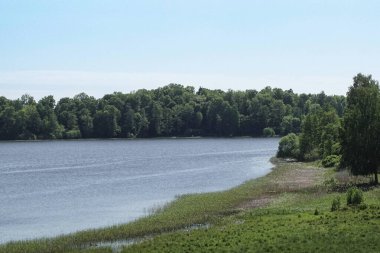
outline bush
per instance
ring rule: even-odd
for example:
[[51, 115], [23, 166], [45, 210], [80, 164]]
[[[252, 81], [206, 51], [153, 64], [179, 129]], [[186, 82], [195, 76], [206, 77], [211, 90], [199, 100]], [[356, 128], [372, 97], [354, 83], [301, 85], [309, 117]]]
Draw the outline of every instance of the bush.
[[329, 178], [331, 179], [326, 179], [323, 183], [325, 186], [332, 190], [336, 188], [337, 184], [337, 180], [333, 177]]
[[363, 192], [359, 189], [356, 187], [352, 187], [347, 190], [347, 205], [360, 205], [363, 201], [364, 200], [363, 196]]
[[341, 205], [340, 201], [340, 197], [336, 197], [335, 200], [334, 198], [332, 204], [331, 209], [332, 213], [334, 211], [336, 211], [340, 209], [340, 203]]
[[341, 157], [337, 155], [330, 155], [326, 157], [322, 160], [322, 163], [323, 167], [334, 167], [339, 165]]
[[279, 141], [279, 146], [277, 154], [277, 157], [287, 157], [298, 158], [300, 152], [299, 147], [299, 137], [293, 133], [291, 133], [281, 138], [280, 143]]
[[269, 128], [264, 128], [263, 131], [263, 136], [266, 137], [273, 137], [275, 135], [275, 131], [271, 128], [267, 127]]

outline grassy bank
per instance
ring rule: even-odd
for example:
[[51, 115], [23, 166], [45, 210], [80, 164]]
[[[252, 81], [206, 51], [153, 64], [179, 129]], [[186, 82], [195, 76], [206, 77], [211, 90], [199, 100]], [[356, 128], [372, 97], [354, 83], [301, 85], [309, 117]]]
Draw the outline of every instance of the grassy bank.
[[[13, 242], [0, 246], [0, 252], [113, 252], [110, 247], [97, 248], [92, 247], [100, 242], [109, 242], [155, 235], [152, 239], [145, 240], [141, 243], [124, 248], [123, 252], [177, 252], [198, 252], [202, 250], [223, 251], [234, 251], [238, 252], [251, 250], [260, 252], [267, 251], [311, 251], [312, 247], [323, 247], [324, 234], [341, 236], [334, 241], [338, 245], [343, 244], [344, 238], [351, 240], [359, 240], [360, 244], [368, 243], [367, 252], [371, 252], [372, 234], [379, 234], [380, 220], [380, 212], [378, 208], [380, 201], [380, 189], [373, 189], [365, 193], [365, 197], [368, 208], [362, 210], [350, 209], [333, 213], [329, 212], [332, 199], [339, 195], [344, 200], [344, 193], [330, 192], [328, 187], [322, 182], [328, 182], [336, 174], [331, 170], [319, 168], [312, 164], [296, 163], [291, 163], [275, 160], [276, 166], [271, 173], [264, 177], [250, 181], [227, 191], [212, 193], [184, 195], [151, 215], [131, 223], [100, 229], [89, 230], [53, 238], [28, 241]], [[195, 224], [211, 224], [210, 228], [191, 230], [183, 230]], [[334, 225], [341, 222], [346, 224], [345, 228]], [[348, 235], [337, 232], [347, 230]], [[360, 221], [365, 218], [369, 224]], [[319, 215], [314, 215], [316, 208]], [[310, 246], [310, 241], [316, 242]]]

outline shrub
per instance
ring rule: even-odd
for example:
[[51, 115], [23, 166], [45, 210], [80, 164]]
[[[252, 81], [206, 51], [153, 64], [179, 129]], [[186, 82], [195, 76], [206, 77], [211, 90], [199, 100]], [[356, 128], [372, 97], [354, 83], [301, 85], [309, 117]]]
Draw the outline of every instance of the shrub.
[[266, 137], [273, 137], [275, 135], [275, 131], [271, 128], [267, 127], [268, 128], [264, 128], [263, 131], [263, 136]]
[[333, 199], [331, 209], [332, 213], [334, 211], [336, 211], [340, 209], [340, 197], [337, 197]]
[[325, 186], [332, 190], [335, 189], [336, 185], [337, 187], [337, 180], [333, 177], [329, 178], [331, 179], [326, 179], [323, 183]]
[[287, 157], [298, 158], [300, 152], [299, 147], [299, 137], [293, 133], [291, 133], [281, 138], [280, 143], [279, 141], [279, 146], [277, 154], [277, 157]]
[[364, 200], [363, 196], [363, 192], [359, 189], [356, 187], [352, 187], [347, 190], [347, 205], [360, 205], [363, 201]]
[[334, 167], [339, 165], [341, 157], [337, 155], [330, 155], [326, 157], [322, 160], [322, 165], [325, 167]]

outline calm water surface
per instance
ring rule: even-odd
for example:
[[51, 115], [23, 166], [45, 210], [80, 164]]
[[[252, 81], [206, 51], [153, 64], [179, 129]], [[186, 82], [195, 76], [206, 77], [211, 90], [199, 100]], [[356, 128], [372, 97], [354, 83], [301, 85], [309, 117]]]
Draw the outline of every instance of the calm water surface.
[[236, 139], [168, 139], [146, 140], [98, 140], [23, 142], [0, 142], [0, 242], [61, 234], [89, 228], [101, 227], [130, 221], [147, 214], [152, 207], [156, 207], [174, 199], [176, 195], [188, 193], [217, 191], [230, 188], [252, 178], [262, 176], [269, 172], [271, 167], [269, 160], [275, 154], [279, 139], [267, 139], [238, 138]]

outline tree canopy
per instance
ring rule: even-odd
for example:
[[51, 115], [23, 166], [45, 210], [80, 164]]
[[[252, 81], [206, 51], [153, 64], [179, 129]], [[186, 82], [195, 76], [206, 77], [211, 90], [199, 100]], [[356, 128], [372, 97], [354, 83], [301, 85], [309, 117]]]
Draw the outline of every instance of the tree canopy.
[[354, 77], [354, 81], [347, 94], [347, 107], [343, 118], [342, 145], [342, 165], [350, 168], [353, 175], [366, 175], [373, 174], [375, 178], [375, 182], [378, 183], [378, 178], [377, 173], [380, 163], [380, 94], [378, 81], [373, 80], [371, 75], [367, 76], [360, 74]]
[[65, 97], [56, 102], [53, 96], [47, 96], [36, 102], [31, 95], [23, 95], [20, 99], [10, 100], [4, 97], [0, 97], [0, 139], [6, 140], [21, 139], [91, 138], [122, 138], [145, 137], [174, 136], [261, 136], [271, 128], [271, 135], [284, 135], [292, 132], [299, 133], [301, 129], [301, 123], [310, 111], [314, 111], [316, 107], [324, 109], [333, 108], [338, 115], [342, 114], [345, 103], [345, 98], [341, 96], [328, 96], [323, 93], [317, 94], [296, 94], [291, 90], [284, 90], [276, 88], [267, 87], [260, 91], [255, 90], [237, 91], [230, 90], [226, 91], [200, 88], [196, 91], [194, 87], [177, 84], [170, 84], [166, 86], [151, 90], [142, 89], [127, 94], [119, 92], [108, 94], [98, 99], [83, 93], [77, 95], [72, 98]]

